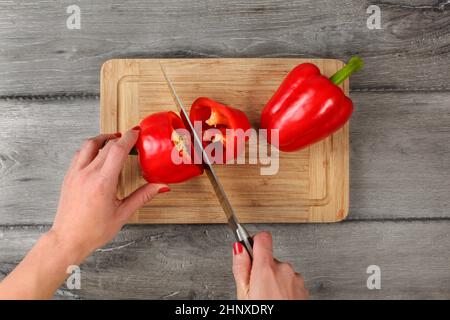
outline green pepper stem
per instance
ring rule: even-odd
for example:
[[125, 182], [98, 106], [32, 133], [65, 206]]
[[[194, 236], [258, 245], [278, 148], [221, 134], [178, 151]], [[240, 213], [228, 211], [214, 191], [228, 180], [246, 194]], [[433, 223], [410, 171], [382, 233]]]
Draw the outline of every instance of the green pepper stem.
[[345, 66], [334, 74], [334, 75], [329, 78], [331, 82], [332, 82], [337, 85], [341, 84], [344, 80], [348, 78], [350, 75], [359, 70], [364, 66], [364, 62], [361, 58], [357, 56], [353, 56]]

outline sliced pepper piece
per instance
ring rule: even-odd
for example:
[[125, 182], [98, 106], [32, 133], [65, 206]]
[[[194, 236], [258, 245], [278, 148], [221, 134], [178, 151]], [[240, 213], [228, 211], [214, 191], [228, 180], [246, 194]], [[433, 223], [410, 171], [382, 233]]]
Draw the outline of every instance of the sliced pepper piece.
[[[187, 129], [179, 116], [172, 111], [155, 113], [142, 120], [140, 124], [141, 129], [139, 137], [135, 146], [138, 152], [139, 161], [143, 177], [150, 183], [179, 183], [190, 179], [203, 173], [203, 166], [196, 164], [190, 158], [193, 153], [193, 149], [192, 145], [189, 141], [190, 137], [180, 134], [177, 129]], [[188, 157], [187, 161], [180, 163], [173, 162], [172, 153], [174, 149], [179, 153], [179, 157]]]
[[[240, 133], [245, 132], [252, 127], [245, 113], [240, 110], [227, 106], [206, 97], [200, 97], [194, 101], [191, 107], [189, 117], [194, 125], [197, 120], [201, 122], [202, 129], [201, 136], [204, 149], [212, 143], [220, 143], [216, 150], [221, 150], [223, 157], [214, 157], [217, 155], [213, 154], [212, 162], [218, 164], [223, 164], [238, 157], [240, 152], [245, 150], [238, 150], [238, 146], [244, 136], [241, 136]], [[232, 151], [228, 156], [226, 151], [232, 148]], [[246, 135], [244, 139], [246, 141], [250, 138]], [[239, 129], [243, 131], [236, 131]]]

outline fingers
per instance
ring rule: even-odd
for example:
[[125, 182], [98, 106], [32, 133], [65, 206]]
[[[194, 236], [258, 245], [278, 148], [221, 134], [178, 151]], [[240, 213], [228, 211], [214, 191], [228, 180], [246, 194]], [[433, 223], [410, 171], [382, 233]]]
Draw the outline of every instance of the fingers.
[[248, 299], [249, 292], [250, 286], [251, 262], [250, 258], [247, 252], [241, 243], [237, 242], [233, 246], [233, 274], [236, 282], [237, 298], [241, 300], [244, 299]]
[[108, 140], [113, 139], [118, 137], [114, 134], [102, 134], [95, 137], [86, 140], [83, 145], [80, 151], [77, 161], [77, 168], [83, 168], [90, 164], [97, 155], [99, 151]]
[[167, 185], [163, 184], [145, 184], [136, 190], [126, 198], [122, 200], [122, 204], [120, 205], [119, 212], [125, 223], [129, 219], [131, 215], [158, 194], [170, 191], [170, 189]]
[[253, 255], [254, 253], [253, 262], [255, 264], [260, 264], [273, 263], [274, 259], [273, 258], [273, 242], [271, 234], [268, 232], [260, 232], [253, 237], [254, 244], [253, 245]]
[[120, 139], [111, 146], [109, 151], [106, 156], [102, 170], [102, 175], [116, 179], [118, 179], [119, 174], [122, 169], [129, 154], [129, 153], [135, 144], [139, 136], [140, 128], [136, 127], [131, 130], [127, 131]]
[[70, 172], [77, 167], [78, 161], [80, 154], [80, 150], [77, 150], [74, 155], [71, 161], [71, 163], [69, 167], [68, 172]]
[[118, 143], [116, 142], [120, 139], [118, 138], [114, 139], [112, 139], [107, 141], [105, 145], [98, 153], [98, 154], [94, 160], [90, 163], [88, 167], [98, 168], [99, 167], [103, 166], [109, 151], [114, 143]]

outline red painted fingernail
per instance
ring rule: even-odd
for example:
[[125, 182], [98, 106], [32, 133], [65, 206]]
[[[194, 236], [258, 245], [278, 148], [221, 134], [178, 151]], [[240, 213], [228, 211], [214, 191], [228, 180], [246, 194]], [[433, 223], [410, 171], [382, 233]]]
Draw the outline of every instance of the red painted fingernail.
[[159, 193], [165, 193], [170, 191], [172, 190], [168, 187], [163, 187], [159, 189], [158, 192]]
[[119, 138], [123, 135], [119, 132], [116, 133], [114, 133], [115, 136]]
[[241, 243], [239, 242], [235, 242], [233, 245], [233, 254], [235, 255], [239, 254], [243, 251], [243, 247]]
[[142, 128], [138, 125], [134, 127], [131, 129], [134, 130], [140, 131], [141, 129]]

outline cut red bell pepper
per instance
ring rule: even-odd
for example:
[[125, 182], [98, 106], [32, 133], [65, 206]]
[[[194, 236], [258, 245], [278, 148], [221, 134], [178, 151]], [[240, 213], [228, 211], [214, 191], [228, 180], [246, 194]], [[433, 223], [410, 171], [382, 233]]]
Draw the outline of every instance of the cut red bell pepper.
[[[223, 157], [214, 158], [212, 160], [213, 163], [226, 163], [230, 160], [238, 157], [239, 153], [238, 146], [240, 137], [237, 130], [242, 128], [241, 132], [245, 132], [252, 127], [245, 113], [240, 110], [227, 106], [208, 98], [200, 97], [194, 101], [191, 107], [189, 116], [192, 123], [195, 124], [196, 121], [200, 121], [202, 126], [202, 132], [201, 134], [203, 146], [205, 148], [212, 143], [221, 143], [221, 149], [217, 148], [222, 151]], [[227, 155], [227, 150], [231, 149], [235, 151]], [[248, 135], [245, 135], [245, 142], [249, 139]], [[210, 129], [217, 129], [215, 130], [208, 130]], [[212, 154], [213, 157], [217, 155]]]
[[[354, 72], [363, 67], [363, 61], [357, 57], [352, 57], [347, 65], [329, 79], [322, 75], [319, 69], [314, 64], [308, 63], [300, 64], [289, 73], [273, 96], [266, 105], [261, 116], [261, 128], [268, 129], [267, 140], [283, 151], [296, 151], [316, 142], [330, 135], [342, 127], [349, 119], [353, 110], [353, 103], [343, 92], [338, 85]], [[271, 141], [270, 130], [279, 129], [279, 141]]]
[[143, 176], [148, 182], [155, 183], [175, 183], [182, 182], [199, 175], [203, 173], [203, 166], [195, 164], [193, 160], [189, 163], [178, 163], [173, 162], [172, 153], [175, 147], [181, 156], [191, 157], [193, 154], [192, 144], [186, 140], [185, 136], [179, 134], [176, 129], [187, 129], [179, 116], [172, 111], [155, 113], [142, 120], [140, 124], [140, 134], [135, 147], [138, 152], [140, 166]]

